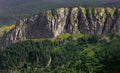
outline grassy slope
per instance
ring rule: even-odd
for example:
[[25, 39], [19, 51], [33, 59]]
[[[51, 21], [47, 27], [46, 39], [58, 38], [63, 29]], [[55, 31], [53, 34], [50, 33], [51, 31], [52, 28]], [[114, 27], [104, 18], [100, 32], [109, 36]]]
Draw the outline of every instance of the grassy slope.
[[0, 36], [1, 36], [5, 33], [6, 33], [10, 30], [14, 28], [16, 26], [14, 24], [11, 24], [7, 25], [0, 25]]

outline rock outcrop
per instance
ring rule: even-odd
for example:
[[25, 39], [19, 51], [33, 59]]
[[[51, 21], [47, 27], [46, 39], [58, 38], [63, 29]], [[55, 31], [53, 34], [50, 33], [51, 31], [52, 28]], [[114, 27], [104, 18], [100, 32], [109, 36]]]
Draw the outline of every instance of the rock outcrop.
[[60, 8], [52, 10], [45, 11], [40, 13], [39, 14], [23, 20], [18, 21], [16, 27], [9, 32], [4, 36], [3, 35], [2, 42], [3, 46], [6, 46], [16, 42], [20, 40], [23, 40], [33, 38], [44, 38], [55, 37], [65, 32], [73, 34], [79, 33], [88, 34], [96, 35], [103, 34], [107, 33], [120, 34], [120, 9], [118, 8], [88, 8], [77, 7], [73, 8]]

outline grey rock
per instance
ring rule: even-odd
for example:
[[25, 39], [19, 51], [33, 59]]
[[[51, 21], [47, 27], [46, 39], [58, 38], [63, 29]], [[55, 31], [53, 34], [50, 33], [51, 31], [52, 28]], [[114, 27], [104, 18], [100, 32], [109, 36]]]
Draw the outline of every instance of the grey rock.
[[24, 40], [34, 38], [47, 38], [56, 37], [62, 33], [67, 33], [65, 32], [72, 34], [81, 33], [86, 34], [97, 35], [109, 33], [116, 34], [120, 34], [120, 9], [118, 8], [90, 8], [77, 7], [73, 8], [61, 8], [45, 11], [42, 12], [37, 15], [33, 16], [32, 17], [21, 20], [20, 20], [15, 24], [17, 24], [15, 28], [10, 31], [5, 35], [2, 38], [2, 46], [7, 46], [17, 42], [21, 40]]

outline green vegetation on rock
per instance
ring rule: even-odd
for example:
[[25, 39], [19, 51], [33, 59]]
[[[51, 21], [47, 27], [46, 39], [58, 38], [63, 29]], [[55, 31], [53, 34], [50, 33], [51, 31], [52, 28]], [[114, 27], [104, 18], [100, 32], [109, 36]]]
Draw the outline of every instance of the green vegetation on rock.
[[13, 24], [9, 24], [11, 25], [0, 25], [0, 36], [1, 36], [16, 26]]

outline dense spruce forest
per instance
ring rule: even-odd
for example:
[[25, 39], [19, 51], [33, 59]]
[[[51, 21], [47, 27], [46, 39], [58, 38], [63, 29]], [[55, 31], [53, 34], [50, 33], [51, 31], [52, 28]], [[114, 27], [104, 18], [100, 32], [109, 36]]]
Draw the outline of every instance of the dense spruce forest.
[[56, 38], [38, 39], [29, 39], [25, 41], [21, 41], [12, 45], [9, 46], [4, 49], [0, 49], [0, 73], [119, 73], [120, 71], [120, 36], [118, 35], [109, 34], [103, 35], [94, 36], [85, 34], [77, 34], [71, 35], [73, 34], [64, 33]]

